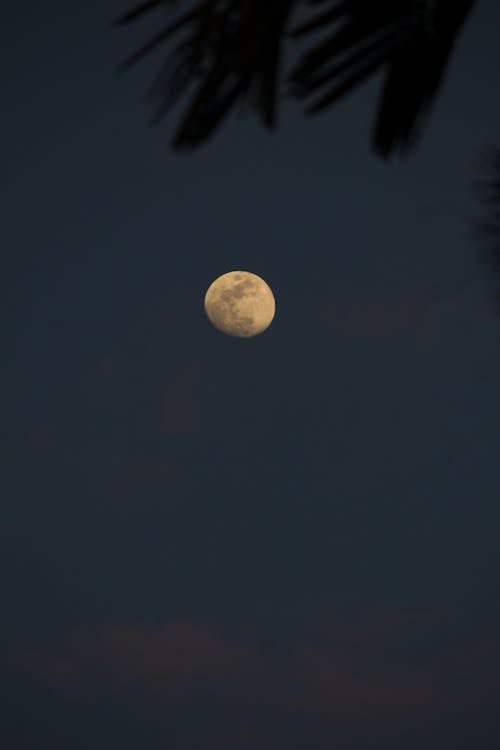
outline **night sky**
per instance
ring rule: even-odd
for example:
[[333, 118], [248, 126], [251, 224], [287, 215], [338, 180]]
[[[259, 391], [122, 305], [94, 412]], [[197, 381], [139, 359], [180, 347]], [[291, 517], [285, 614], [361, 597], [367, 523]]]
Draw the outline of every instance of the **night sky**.
[[[481, 151], [500, 137], [498, 84], [500, 9], [497, 0], [480, 0], [463, 32], [419, 148], [405, 161], [382, 162], [370, 153], [370, 127], [381, 79], [375, 78], [325, 115], [305, 119], [297, 103], [284, 101], [276, 132], [265, 131], [253, 116], [230, 118], [207, 145], [191, 153], [173, 153], [167, 146], [180, 111], [153, 129], [144, 95], [163, 58], [161, 52], [120, 77], [114, 68], [164, 22], [161, 12], [127, 29], [111, 28], [111, 21], [130, 7], [126, 0], [77, 3], [27, 0], [3, 10], [1, 30], [2, 182], [2, 353], [0, 557], [1, 748], [7, 750], [332, 750], [496, 749], [500, 746], [500, 470], [500, 316], [495, 312], [493, 275], [484, 265], [472, 225], [480, 204], [473, 184]], [[217, 276], [237, 268], [263, 276], [276, 297], [276, 318], [267, 332], [250, 340], [227, 337], [211, 326], [203, 310], [204, 291]]]

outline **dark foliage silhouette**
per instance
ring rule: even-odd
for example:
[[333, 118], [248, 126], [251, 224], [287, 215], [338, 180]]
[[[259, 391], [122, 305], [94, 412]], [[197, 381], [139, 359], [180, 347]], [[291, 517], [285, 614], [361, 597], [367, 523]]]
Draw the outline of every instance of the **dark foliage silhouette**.
[[481, 184], [483, 192], [483, 199], [489, 210], [488, 230], [492, 239], [497, 246], [499, 270], [500, 268], [500, 143], [485, 151], [483, 161], [485, 176]]
[[[483, 205], [485, 209], [484, 219], [474, 225], [483, 243], [485, 261], [492, 268], [500, 284], [500, 144], [489, 146], [484, 152], [480, 163], [481, 171], [481, 179], [478, 184]], [[500, 285], [496, 294], [497, 309], [500, 314]]]
[[[161, 103], [152, 121], [158, 121], [191, 86], [196, 86], [171, 142], [174, 149], [192, 149], [207, 141], [235, 105], [249, 105], [257, 112], [265, 126], [272, 128], [276, 123], [279, 94], [278, 89], [283, 45], [286, 39], [296, 39], [320, 32], [324, 35], [299, 60], [298, 64], [286, 77], [285, 94], [306, 102], [306, 114], [314, 114], [329, 108], [373, 74], [383, 69], [385, 75], [374, 124], [372, 145], [376, 153], [387, 159], [395, 152], [407, 153], [418, 140], [425, 119], [439, 90], [457, 37], [476, 0], [196, 0], [147, 0], [116, 20], [117, 25], [132, 23], [157, 7], [163, 6], [172, 12], [181, 5], [185, 9], [118, 68], [123, 71], [175, 37], [177, 42], [170, 51], [150, 91], [150, 95]], [[289, 29], [292, 17], [301, 15], [300, 23]]]

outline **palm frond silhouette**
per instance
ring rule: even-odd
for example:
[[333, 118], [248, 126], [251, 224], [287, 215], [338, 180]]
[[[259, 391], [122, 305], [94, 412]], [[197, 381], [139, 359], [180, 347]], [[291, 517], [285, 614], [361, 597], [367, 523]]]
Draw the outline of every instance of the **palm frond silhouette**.
[[[485, 212], [481, 221], [475, 225], [478, 231], [478, 235], [484, 242], [484, 251], [483, 256], [488, 264], [500, 282], [500, 142], [484, 150], [480, 164], [481, 170], [481, 179], [478, 183]], [[500, 286], [496, 293], [496, 304], [498, 313], [500, 313]]]
[[[397, 152], [408, 153], [418, 140], [425, 120], [440, 88], [457, 38], [476, 0], [198, 0], [172, 20], [151, 39], [122, 63], [119, 70], [125, 70], [159, 47], [177, 38], [149, 92], [160, 103], [152, 121], [160, 120], [192, 85], [196, 87], [171, 141], [173, 149], [193, 149], [208, 140], [236, 104], [251, 106], [267, 128], [276, 126], [279, 93], [278, 88], [284, 41], [321, 33], [325, 36], [303, 54], [295, 68], [286, 77], [285, 95], [304, 101], [306, 114], [310, 115], [325, 111], [371, 76], [382, 70], [385, 74], [374, 125], [372, 143], [374, 151], [385, 159]], [[171, 13], [179, 5], [188, 6], [183, 0], [149, 0], [143, 2], [117, 19], [116, 25], [130, 24], [163, 4]], [[289, 30], [289, 24], [296, 13], [311, 15]]]

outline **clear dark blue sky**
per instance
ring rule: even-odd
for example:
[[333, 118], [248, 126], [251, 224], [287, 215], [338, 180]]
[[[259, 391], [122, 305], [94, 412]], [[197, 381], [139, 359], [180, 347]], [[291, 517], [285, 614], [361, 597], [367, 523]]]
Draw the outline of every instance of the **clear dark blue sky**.
[[[177, 156], [166, 148], [175, 118], [150, 131], [143, 96], [162, 55], [119, 78], [112, 70], [161, 23], [161, 14], [129, 30], [110, 30], [109, 21], [129, 7], [126, 0], [86, 3], [28, 1], [3, 12], [1, 33], [2, 175], [2, 393], [0, 549], [2, 702], [0, 746], [8, 750], [166, 750], [276, 750], [498, 748], [500, 743], [500, 608], [498, 595], [500, 499], [500, 320], [493, 310], [492, 284], [469, 226], [478, 209], [474, 166], [483, 148], [500, 138], [498, 86], [500, 9], [496, 0], [481, 0], [463, 33], [419, 150], [405, 162], [382, 163], [369, 152], [369, 129], [380, 80], [374, 80], [325, 116], [306, 120], [294, 103], [283, 106], [278, 130], [270, 135], [252, 119], [232, 118], [205, 148]], [[262, 275], [276, 293], [277, 315], [268, 331], [252, 340], [234, 340], [213, 330], [203, 312], [204, 291], [215, 277], [237, 267]]]

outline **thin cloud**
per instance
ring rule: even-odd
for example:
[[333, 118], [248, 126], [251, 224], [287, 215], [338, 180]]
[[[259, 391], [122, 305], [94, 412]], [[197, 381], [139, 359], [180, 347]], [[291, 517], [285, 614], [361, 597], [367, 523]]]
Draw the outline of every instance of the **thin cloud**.
[[449, 688], [442, 662], [435, 661], [432, 654], [421, 664], [416, 665], [395, 659], [391, 650], [395, 636], [404, 639], [405, 628], [428, 622], [428, 615], [407, 613], [401, 616], [390, 612], [366, 623], [365, 633], [359, 628], [349, 640], [340, 628], [328, 644], [324, 641], [298, 643], [285, 659], [278, 660], [274, 654], [254, 641], [243, 638], [228, 638], [214, 627], [192, 622], [173, 622], [162, 625], [124, 624], [109, 625], [93, 632], [75, 634], [46, 651], [23, 654], [19, 666], [54, 686], [65, 689], [85, 689], [96, 683], [116, 692], [133, 690], [142, 695], [146, 692], [157, 706], [169, 707], [216, 695], [228, 702], [243, 701], [258, 710], [270, 708], [286, 715], [301, 715], [305, 718], [319, 717], [326, 722], [391, 719], [409, 715], [419, 715], [420, 719], [445, 714], [461, 700]]
[[168, 381], [165, 387], [163, 405], [163, 426], [165, 431], [169, 436], [180, 437], [187, 437], [193, 434], [197, 430], [198, 424], [194, 396], [193, 377], [189, 371], [178, 373]]
[[344, 336], [359, 338], [378, 338], [393, 335], [405, 330], [435, 335], [436, 329], [448, 315], [457, 315], [491, 323], [491, 315], [487, 309], [479, 309], [476, 303], [471, 300], [471, 292], [467, 289], [459, 289], [453, 292], [425, 291], [397, 300], [372, 299], [364, 301], [328, 304], [325, 310], [325, 320], [329, 328]]
[[228, 687], [255, 680], [262, 668], [262, 655], [251, 645], [225, 639], [213, 628], [188, 622], [174, 622], [161, 626], [113, 624], [91, 633], [74, 634], [59, 645], [42, 653], [23, 656], [23, 665], [39, 677], [43, 677], [53, 684], [65, 687], [75, 686], [96, 679], [114, 689], [133, 688], [158, 692], [176, 702], [205, 691], [214, 685]]

